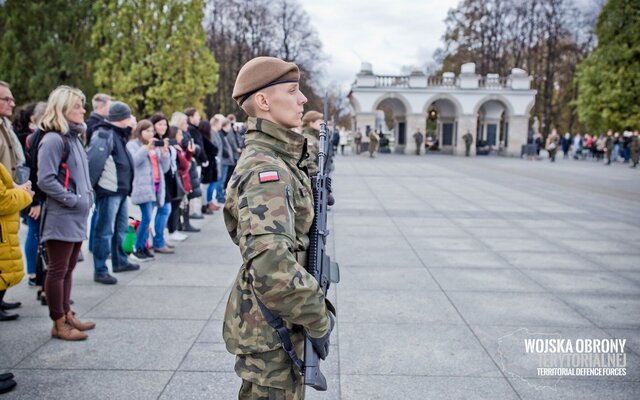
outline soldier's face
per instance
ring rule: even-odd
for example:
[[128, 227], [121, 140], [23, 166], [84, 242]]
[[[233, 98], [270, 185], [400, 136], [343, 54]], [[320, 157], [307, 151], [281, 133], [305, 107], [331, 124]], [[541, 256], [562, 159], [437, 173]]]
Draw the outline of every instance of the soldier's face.
[[303, 106], [307, 101], [307, 99], [300, 90], [298, 83], [288, 83], [277, 85], [272, 87], [268, 94], [269, 111], [272, 121], [288, 129], [296, 127], [300, 125], [304, 110]]

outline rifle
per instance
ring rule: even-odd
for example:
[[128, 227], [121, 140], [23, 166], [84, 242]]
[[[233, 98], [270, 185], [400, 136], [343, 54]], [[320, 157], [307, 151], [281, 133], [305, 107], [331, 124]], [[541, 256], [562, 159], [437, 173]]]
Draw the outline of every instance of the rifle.
[[[326, 119], [327, 111], [327, 98], [325, 95], [325, 111], [320, 131], [318, 162], [318, 172], [312, 179], [312, 184], [315, 214], [309, 235], [310, 243], [308, 251], [307, 270], [318, 282], [321, 290], [326, 298], [330, 282], [339, 283], [339, 268], [337, 263], [331, 261], [326, 252], [326, 239], [329, 234], [327, 227], [327, 216], [331, 186], [327, 165], [331, 156], [327, 157], [326, 151], [328, 142], [327, 137], [327, 124]], [[310, 386], [319, 391], [327, 391], [327, 382], [319, 367], [320, 359], [308, 337], [305, 339], [304, 354], [304, 384]]]

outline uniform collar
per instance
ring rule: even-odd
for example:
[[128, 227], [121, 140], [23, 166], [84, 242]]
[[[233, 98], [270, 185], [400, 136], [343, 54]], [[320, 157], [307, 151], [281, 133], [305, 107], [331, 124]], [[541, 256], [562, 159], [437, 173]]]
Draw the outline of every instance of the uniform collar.
[[320, 132], [317, 130], [311, 127], [305, 127], [303, 130], [303, 134], [306, 134], [314, 136], [315, 138], [319, 138]]
[[305, 140], [304, 136], [265, 119], [250, 117], [247, 122], [248, 128], [245, 141], [247, 145], [255, 143], [263, 145], [272, 149], [280, 154], [298, 161], [306, 150], [304, 148]]

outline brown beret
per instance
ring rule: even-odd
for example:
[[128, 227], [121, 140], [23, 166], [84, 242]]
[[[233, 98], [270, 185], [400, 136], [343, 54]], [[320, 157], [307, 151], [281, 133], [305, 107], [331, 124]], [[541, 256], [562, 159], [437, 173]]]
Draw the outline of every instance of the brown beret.
[[299, 82], [300, 75], [298, 67], [293, 63], [286, 62], [280, 59], [272, 57], [256, 57], [245, 64], [239, 71], [234, 87], [232, 96], [235, 101], [241, 106], [243, 102], [253, 94], [260, 90], [277, 84]]
[[303, 124], [307, 125], [313, 122], [323, 118], [323, 114], [317, 111], [313, 110], [311, 110], [304, 114], [302, 118], [302, 120]]

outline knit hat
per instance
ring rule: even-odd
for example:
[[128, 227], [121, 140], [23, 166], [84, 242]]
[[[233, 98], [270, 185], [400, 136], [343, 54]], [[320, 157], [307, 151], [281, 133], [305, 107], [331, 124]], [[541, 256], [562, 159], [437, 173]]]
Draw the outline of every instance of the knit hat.
[[317, 111], [313, 110], [311, 110], [304, 114], [303, 118], [302, 116], [302, 121], [304, 125], [308, 125], [318, 120], [323, 118], [323, 114]]
[[111, 103], [108, 114], [107, 120], [113, 122], [122, 121], [128, 119], [132, 115], [130, 107], [126, 104], [122, 102], [116, 101]]
[[274, 57], [256, 57], [245, 64], [239, 71], [234, 87], [232, 97], [240, 106], [253, 94], [262, 89], [275, 85], [285, 83], [298, 83], [300, 76], [299, 69], [294, 63], [290, 63]]

